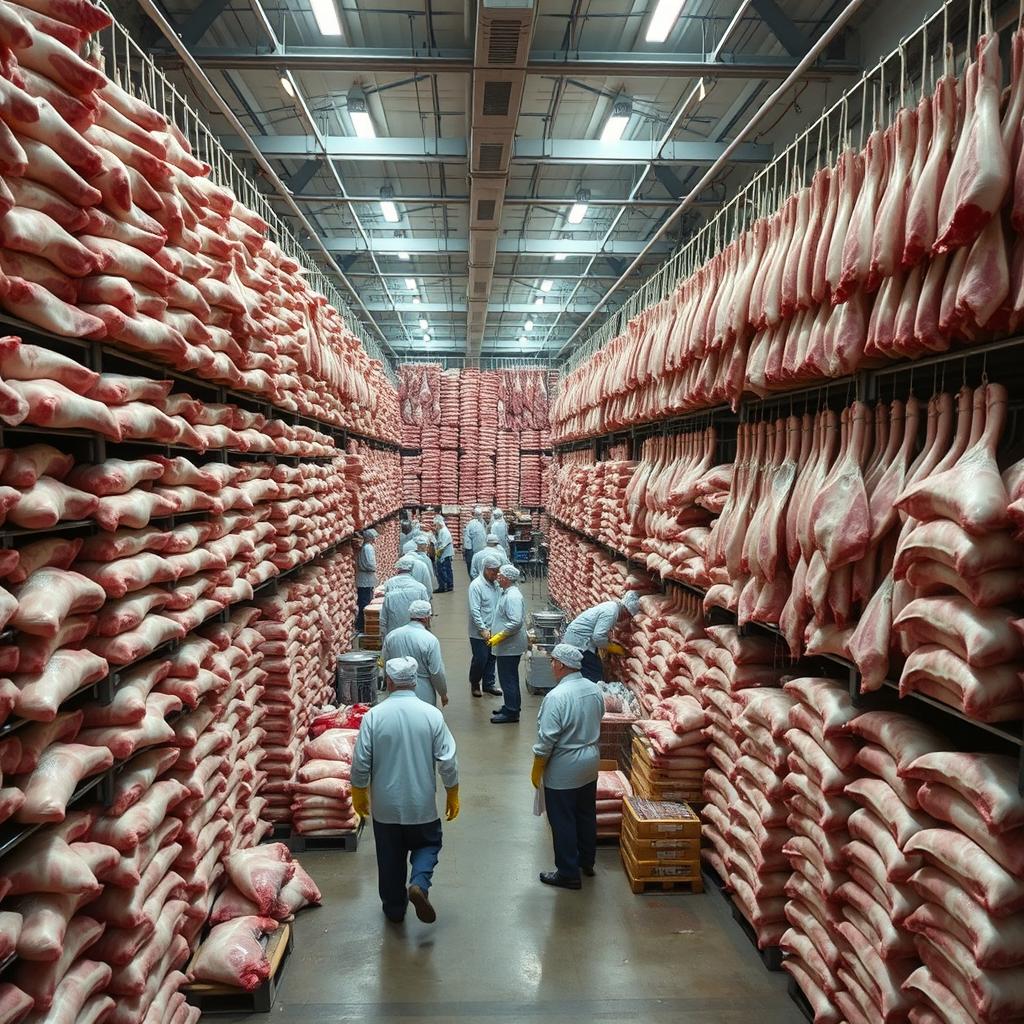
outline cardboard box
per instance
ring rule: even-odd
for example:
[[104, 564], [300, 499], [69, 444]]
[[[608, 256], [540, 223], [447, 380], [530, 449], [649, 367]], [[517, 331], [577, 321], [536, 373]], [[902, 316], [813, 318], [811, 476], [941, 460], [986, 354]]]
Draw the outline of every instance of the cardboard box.
[[676, 863], [637, 862], [627, 845], [622, 844], [620, 848], [623, 861], [627, 872], [631, 878], [639, 881], [656, 880], [681, 881], [692, 881], [701, 877], [701, 866], [699, 857]]
[[635, 795], [625, 797], [623, 801], [623, 829], [627, 828], [639, 839], [675, 837], [699, 839], [701, 834], [701, 821], [697, 814], [685, 803], [655, 801]]

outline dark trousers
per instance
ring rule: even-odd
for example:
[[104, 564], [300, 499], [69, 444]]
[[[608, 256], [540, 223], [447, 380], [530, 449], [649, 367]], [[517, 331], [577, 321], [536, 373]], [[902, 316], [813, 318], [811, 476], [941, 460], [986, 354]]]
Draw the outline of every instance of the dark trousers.
[[439, 585], [439, 589], [443, 592], [449, 592], [453, 590], [454, 579], [451, 556], [437, 561], [437, 573]]
[[468, 574], [471, 570], [471, 567], [474, 553], [471, 549], [463, 549], [464, 558]]
[[471, 637], [470, 641], [472, 652], [472, 659], [469, 674], [470, 685], [475, 688], [481, 686], [492, 688], [495, 683], [495, 676], [496, 660], [494, 655], [486, 641], [478, 637]]
[[404, 916], [408, 900], [407, 885], [417, 885], [426, 893], [429, 889], [442, 845], [442, 831], [440, 819], [420, 825], [391, 824], [372, 821], [378, 869], [378, 888], [384, 914], [393, 920], [399, 920]]
[[498, 678], [503, 694], [504, 702], [500, 712], [518, 720], [521, 710], [521, 692], [519, 676], [520, 654], [508, 656], [496, 656]]
[[561, 877], [579, 880], [581, 867], [590, 868], [594, 866], [596, 855], [596, 835], [597, 829], [596, 796], [597, 780], [582, 787], [564, 790], [545, 787], [545, 806], [552, 834], [556, 870]]
[[599, 656], [595, 653], [588, 650], [582, 651], [582, 665], [580, 670], [582, 675], [589, 680], [596, 682], [600, 682], [604, 679], [602, 662]]
[[357, 614], [355, 622], [355, 627], [356, 631], [361, 633], [364, 628], [364, 609], [372, 600], [374, 591], [374, 587], [357, 587]]

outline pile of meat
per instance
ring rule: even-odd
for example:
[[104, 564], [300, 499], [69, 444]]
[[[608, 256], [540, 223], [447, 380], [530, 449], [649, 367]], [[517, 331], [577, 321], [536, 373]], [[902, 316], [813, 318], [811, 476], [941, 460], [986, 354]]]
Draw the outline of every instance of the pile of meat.
[[628, 777], [618, 770], [603, 770], [598, 773], [597, 788], [597, 819], [599, 836], [616, 836], [620, 834], [622, 825], [622, 804], [624, 797], [634, 794]]
[[605, 600], [617, 598], [628, 588], [643, 589], [644, 582], [631, 576], [626, 561], [614, 559], [604, 550], [552, 522], [549, 537], [549, 569], [548, 586], [552, 599], [570, 619], [586, 608]]
[[292, 800], [292, 820], [297, 832], [308, 835], [328, 834], [339, 831], [352, 831], [360, 823], [351, 803], [351, 763], [359, 728], [330, 728], [308, 740], [303, 747], [303, 762], [291, 786]]
[[353, 508], [352, 512], [357, 528], [364, 528], [378, 522], [398, 509], [405, 503], [401, 486], [399, 454], [391, 450], [383, 450], [351, 438], [348, 443], [344, 468], [347, 488], [352, 498]]
[[[625, 330], [570, 373], [550, 412], [555, 440], [573, 439], [740, 399], [745, 391], [760, 394], [850, 374], [868, 362], [919, 356], [962, 344], [1015, 333], [1024, 312], [1024, 175], [1020, 174], [1024, 80], [1024, 29], [1013, 33], [1010, 87], [1004, 92], [999, 36], [987, 25], [971, 62], [955, 77], [950, 47], [942, 76], [917, 104], [897, 109], [890, 123], [871, 132], [860, 152], [846, 144], [832, 166], [822, 166], [772, 211], [755, 183], [746, 199], [764, 214], [739, 235], [728, 210], [692, 248], [690, 267], [697, 263], [703, 238], [723, 238], [724, 247], [677, 284], [669, 296], [632, 319]], [[883, 106], [875, 103], [876, 124]]]

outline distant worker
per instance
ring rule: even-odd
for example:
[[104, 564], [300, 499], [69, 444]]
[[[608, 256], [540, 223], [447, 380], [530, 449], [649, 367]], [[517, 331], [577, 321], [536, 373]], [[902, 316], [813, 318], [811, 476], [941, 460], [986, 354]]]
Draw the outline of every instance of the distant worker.
[[448, 593], [454, 590], [454, 579], [452, 567], [452, 561], [454, 553], [453, 538], [443, 516], [439, 514], [434, 517], [435, 535], [435, 558], [439, 583], [438, 593]]
[[364, 818], [372, 814], [378, 873], [378, 888], [384, 914], [394, 924], [402, 923], [410, 901], [419, 920], [431, 924], [437, 918], [428, 896], [442, 843], [442, 829], [436, 806], [436, 774], [438, 770], [447, 792], [445, 821], [453, 821], [459, 813], [459, 780], [455, 741], [438, 709], [415, 697], [417, 666], [414, 658], [405, 657], [390, 660], [384, 665], [389, 697], [366, 713], [360, 727], [351, 766], [352, 802], [354, 810]]
[[468, 573], [471, 568], [473, 555], [484, 547], [487, 532], [483, 520], [483, 509], [479, 506], [474, 509], [473, 516], [466, 525], [463, 532], [463, 551]]
[[581, 675], [595, 682], [604, 680], [603, 665], [599, 653], [624, 654], [625, 650], [618, 644], [610, 640], [610, 634], [617, 624], [625, 624], [639, 609], [639, 595], [628, 590], [620, 599], [602, 602], [583, 611], [566, 627], [562, 639], [564, 643], [577, 647], [583, 652]]
[[508, 526], [504, 518], [503, 512], [499, 509], [495, 509], [493, 513], [490, 531], [498, 537], [500, 545], [507, 551], [509, 550], [509, 535]]
[[430, 603], [424, 600], [414, 600], [409, 607], [410, 622], [389, 632], [383, 643], [382, 656], [386, 661], [399, 657], [413, 657], [417, 663], [416, 695], [422, 700], [433, 705], [440, 699], [442, 709], [449, 701], [445, 669], [439, 639], [429, 630], [432, 611]]
[[598, 686], [580, 673], [583, 654], [577, 647], [562, 642], [552, 649], [550, 661], [556, 684], [543, 699], [538, 718], [538, 738], [533, 748], [534, 758], [531, 779], [535, 788], [544, 787], [544, 802], [552, 834], [556, 871], [540, 873], [540, 881], [545, 884], [576, 890], [581, 888], [581, 874], [594, 875], [597, 824], [596, 795], [600, 756], [599, 747], [600, 727], [604, 709], [603, 694]]
[[392, 630], [410, 622], [409, 607], [414, 600], [430, 600], [430, 591], [411, 575], [416, 563], [413, 555], [402, 555], [395, 564], [395, 575], [386, 582], [380, 615], [380, 634], [383, 639]]
[[504, 699], [502, 707], [492, 715], [491, 724], [518, 723], [521, 710], [521, 690], [519, 678], [519, 661], [528, 648], [525, 599], [516, 584], [522, 575], [513, 565], [505, 563], [498, 571], [497, 582], [502, 591], [497, 603], [491, 627], [492, 634], [487, 642], [496, 657], [498, 678]]
[[480, 575], [471, 581], [467, 592], [469, 636], [472, 654], [469, 676], [472, 696], [480, 697], [484, 691], [495, 696], [502, 696], [502, 691], [495, 683], [496, 660], [488, 642], [491, 636], [491, 626], [499, 598], [502, 592], [496, 581], [499, 568], [506, 561], [498, 553], [486, 550], [477, 554], [482, 557]]
[[420, 532], [415, 536], [416, 548], [410, 555], [416, 562], [412, 571], [414, 577], [424, 585], [431, 594], [436, 590], [437, 584], [433, 563], [428, 553], [429, 539], [424, 533]]
[[486, 535], [486, 547], [474, 553], [469, 572], [471, 580], [476, 578], [480, 573], [484, 558], [494, 555], [499, 556], [501, 560], [499, 564], [506, 564], [509, 560], [508, 551], [501, 546], [497, 537], [493, 532]]
[[414, 518], [403, 522], [402, 527], [402, 535], [400, 538], [401, 549], [400, 554], [410, 553], [415, 550], [415, 539], [420, 530], [420, 525], [418, 520]]
[[355, 625], [356, 631], [362, 633], [364, 628], [364, 609], [372, 601], [377, 582], [377, 567], [374, 543], [378, 536], [376, 529], [368, 528], [362, 532], [361, 540], [356, 559], [357, 615]]

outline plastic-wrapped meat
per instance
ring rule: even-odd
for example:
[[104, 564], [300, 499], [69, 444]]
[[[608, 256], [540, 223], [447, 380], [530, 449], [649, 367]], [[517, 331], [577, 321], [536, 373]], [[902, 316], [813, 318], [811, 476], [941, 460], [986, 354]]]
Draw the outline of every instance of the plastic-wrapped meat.
[[249, 916], [237, 918], [215, 926], [200, 948], [193, 966], [193, 974], [197, 980], [217, 982], [249, 990], [255, 989], [269, 976], [270, 966], [260, 942], [264, 934], [277, 930], [278, 923], [270, 918]]

